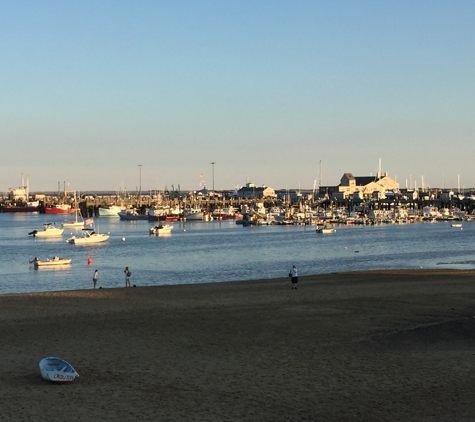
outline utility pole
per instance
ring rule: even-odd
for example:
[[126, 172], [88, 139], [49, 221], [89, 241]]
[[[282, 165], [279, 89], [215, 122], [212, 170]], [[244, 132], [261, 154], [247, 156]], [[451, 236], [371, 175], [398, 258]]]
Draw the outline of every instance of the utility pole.
[[142, 165], [138, 165], [139, 169], [139, 206], [140, 208], [142, 204], [141, 203], [141, 173]]
[[212, 165], [212, 183], [213, 195], [215, 190], [214, 177], [214, 166], [216, 163], [214, 162], [209, 163]]

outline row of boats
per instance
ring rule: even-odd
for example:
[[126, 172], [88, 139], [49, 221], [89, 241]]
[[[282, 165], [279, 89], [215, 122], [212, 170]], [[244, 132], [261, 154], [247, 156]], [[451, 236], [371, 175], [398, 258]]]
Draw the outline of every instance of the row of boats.
[[[72, 235], [66, 242], [73, 244], [83, 244], [100, 243], [105, 241], [110, 237], [109, 233], [98, 233], [92, 228], [82, 229], [82, 236], [78, 237]], [[71, 264], [72, 260], [73, 259], [56, 256], [42, 260], [36, 257], [28, 262], [37, 268], [62, 266]], [[53, 223], [46, 223], [42, 231], [33, 231], [28, 234], [38, 237], [58, 237], [62, 236], [63, 228], [58, 227]], [[160, 223], [149, 229], [149, 233], [157, 236], [170, 235], [174, 225]]]
[[[157, 206], [149, 209], [146, 213], [141, 213], [137, 208], [123, 209], [114, 214], [122, 220], [126, 220], [130, 221], [137, 220], [160, 221], [172, 222], [183, 221], [205, 221], [220, 220], [237, 219], [242, 218], [242, 213], [232, 207], [221, 208], [210, 212], [197, 208], [190, 207], [183, 209], [176, 207]], [[116, 208], [107, 209], [99, 208], [99, 216], [113, 216]]]
[[[97, 233], [94, 228], [83, 228], [81, 236], [77, 237], [73, 235], [66, 241], [69, 243], [77, 244], [94, 243], [98, 243], [106, 241], [110, 237], [109, 233]], [[27, 234], [37, 237], [42, 238], [61, 237], [64, 231], [64, 227], [60, 227], [53, 223], [45, 223], [43, 226], [43, 230], [34, 230]]]
[[[72, 235], [66, 242], [76, 244], [94, 243], [98, 243], [106, 241], [110, 237], [110, 233], [98, 233], [92, 228], [84, 228], [82, 231], [82, 236], [78, 237]], [[39, 231], [35, 230], [27, 234], [37, 237], [49, 237], [61, 237], [63, 233], [64, 228], [58, 226], [53, 223], [45, 223], [43, 230]], [[149, 233], [152, 234], [159, 235], [170, 234], [173, 228], [173, 225], [160, 223], [149, 229]]]

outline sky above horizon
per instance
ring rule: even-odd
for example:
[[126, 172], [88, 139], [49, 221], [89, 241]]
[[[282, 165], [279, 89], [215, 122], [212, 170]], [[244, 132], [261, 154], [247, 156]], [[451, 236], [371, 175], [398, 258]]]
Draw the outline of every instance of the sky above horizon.
[[0, 192], [21, 185], [21, 176], [28, 177], [31, 191], [53, 191], [65, 187], [72, 190], [146, 190], [179, 187], [183, 190], [207, 188], [231, 189], [249, 182], [281, 189], [338, 184], [344, 172], [364, 176], [375, 175], [379, 167], [403, 187], [425, 186], [475, 188], [475, 173], [471, 162], [474, 136], [475, 60], [475, 2], [467, 0], [333, 1], [302, 0], [220, 1], [101, 0], [75, 2], [54, 0], [35, 1], [5, 0], [0, 5], [1, 92], [0, 111], [0, 137], [1, 141]]

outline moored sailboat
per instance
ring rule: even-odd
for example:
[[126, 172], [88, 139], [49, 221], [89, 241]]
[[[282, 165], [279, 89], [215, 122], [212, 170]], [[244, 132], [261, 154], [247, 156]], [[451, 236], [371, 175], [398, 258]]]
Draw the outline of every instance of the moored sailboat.
[[84, 227], [84, 221], [82, 217], [78, 208], [76, 197], [77, 196], [74, 196], [75, 208], [74, 207], [75, 213], [75, 220], [69, 221], [62, 223], [62, 227], [67, 228], [79, 228]]

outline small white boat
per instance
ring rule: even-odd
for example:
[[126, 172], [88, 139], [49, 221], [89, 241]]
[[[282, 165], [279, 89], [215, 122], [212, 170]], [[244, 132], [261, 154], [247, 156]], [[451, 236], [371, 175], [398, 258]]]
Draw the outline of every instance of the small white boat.
[[455, 223], [451, 224], [451, 227], [456, 228], [462, 228], [462, 223]]
[[71, 264], [72, 260], [71, 258], [63, 258], [55, 256], [56, 257], [50, 258], [52, 259], [48, 258], [45, 260], [41, 260], [37, 257], [36, 256], [33, 260], [29, 261], [29, 263], [33, 263], [37, 268], [42, 267], [47, 267]]
[[74, 200], [75, 206], [74, 210], [75, 216], [75, 220], [69, 221], [62, 223], [62, 227], [65, 228], [80, 228], [84, 227], [84, 221], [82, 217], [78, 208], [77, 200], [76, 199], [76, 195], [74, 195]]
[[79, 375], [72, 366], [66, 361], [60, 358], [54, 357], [46, 357], [39, 362], [39, 365], [42, 377], [47, 380], [60, 383], [69, 382], [73, 381], [75, 378], [79, 377]]
[[161, 235], [171, 234], [171, 230], [173, 229], [173, 225], [169, 224], [160, 224], [156, 226], [155, 226], [149, 230], [150, 232], [150, 234]]
[[119, 213], [125, 208], [117, 205], [111, 205], [109, 206], [99, 207], [98, 212], [99, 210], [99, 216], [119, 217]]
[[65, 228], [80, 228], [84, 227], [84, 221], [80, 221], [76, 220], [78, 221], [70, 221], [62, 223], [62, 227]]
[[62, 228], [57, 227], [54, 223], [45, 223], [42, 231], [39, 231], [35, 230], [27, 234], [32, 235], [35, 237], [58, 237], [62, 235], [64, 229]]
[[322, 226], [320, 226], [316, 228], [316, 233], [327, 234], [333, 233], [337, 231], [336, 230], [333, 225], [329, 224], [325, 224]]
[[111, 236], [108, 234], [103, 234], [97, 233], [91, 228], [82, 229], [82, 236], [80, 237], [73, 236], [67, 240], [68, 243], [75, 244], [85, 244], [98, 243], [106, 241]]

